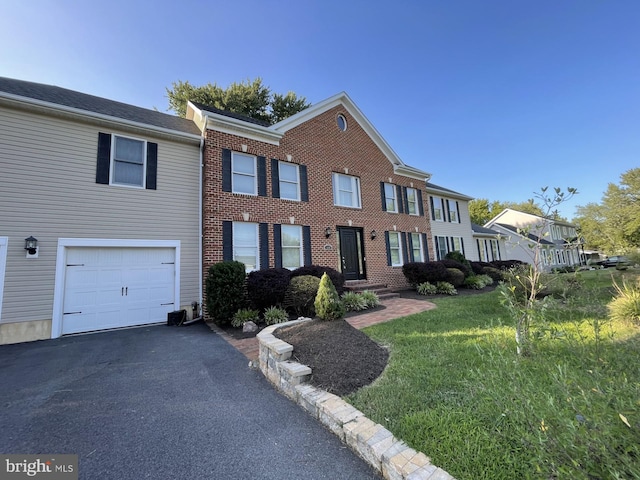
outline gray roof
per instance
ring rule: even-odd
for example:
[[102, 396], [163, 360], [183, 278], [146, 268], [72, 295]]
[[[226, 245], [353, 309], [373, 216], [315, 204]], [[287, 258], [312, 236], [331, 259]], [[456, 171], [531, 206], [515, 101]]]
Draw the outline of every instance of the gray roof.
[[474, 223], [471, 223], [473, 233], [483, 234], [490, 235], [499, 235], [499, 232], [496, 231], [482, 226]]
[[461, 193], [454, 191], [450, 189], [439, 186], [430, 182], [426, 182], [426, 187], [427, 189], [431, 189], [438, 190], [444, 192], [461, 197], [466, 198], [472, 199], [474, 197], [470, 197]]
[[191, 101], [191, 103], [199, 109], [209, 112], [218, 114], [232, 118], [250, 123], [267, 127], [272, 126], [269, 122], [253, 118], [249, 116], [238, 113], [220, 109], [205, 104]]
[[523, 237], [525, 237], [535, 242], [539, 242], [542, 245], [554, 245], [554, 243], [548, 241], [533, 234], [529, 233], [525, 235], [521, 232], [518, 232], [518, 228], [514, 226], [500, 223], [495, 224], [498, 225]]
[[201, 133], [193, 122], [180, 117], [95, 96], [55, 86], [2, 77], [0, 77], [0, 91], [19, 96], [99, 114], [185, 133], [197, 135]]

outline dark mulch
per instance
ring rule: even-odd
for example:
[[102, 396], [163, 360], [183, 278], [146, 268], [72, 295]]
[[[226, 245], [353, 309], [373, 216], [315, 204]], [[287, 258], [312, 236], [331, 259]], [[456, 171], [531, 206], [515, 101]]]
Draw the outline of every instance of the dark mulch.
[[294, 346], [292, 359], [310, 367], [312, 371], [311, 384], [339, 396], [345, 396], [374, 381], [382, 372], [387, 364], [389, 354], [387, 350], [373, 341], [366, 335], [343, 320], [327, 321], [314, 320], [276, 330], [275, 336]]

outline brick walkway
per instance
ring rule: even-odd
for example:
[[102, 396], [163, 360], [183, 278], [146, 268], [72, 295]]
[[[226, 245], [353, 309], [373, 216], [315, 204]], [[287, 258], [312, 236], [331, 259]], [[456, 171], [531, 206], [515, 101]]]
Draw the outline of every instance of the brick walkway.
[[[347, 322], [356, 328], [361, 329], [366, 327], [398, 318], [429, 310], [435, 308], [434, 304], [428, 301], [402, 298], [396, 298], [387, 299], [381, 302], [386, 308], [371, 312], [361, 314], [347, 319]], [[251, 361], [257, 360], [258, 356], [258, 341], [256, 337], [241, 339], [236, 339], [231, 336], [214, 324], [209, 323], [210, 328], [247, 357]]]

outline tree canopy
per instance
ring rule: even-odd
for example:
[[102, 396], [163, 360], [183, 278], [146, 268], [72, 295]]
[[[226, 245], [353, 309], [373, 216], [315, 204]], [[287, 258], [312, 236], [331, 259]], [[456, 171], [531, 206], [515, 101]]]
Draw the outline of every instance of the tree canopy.
[[524, 202], [494, 201], [491, 202], [487, 199], [482, 198], [469, 201], [469, 210], [471, 222], [481, 225], [483, 225], [507, 208], [539, 216], [545, 216], [541, 206], [532, 199]]
[[178, 116], [185, 117], [187, 101], [199, 103], [219, 109], [237, 113], [272, 124], [276, 123], [305, 109], [310, 106], [305, 97], [299, 97], [292, 91], [285, 94], [273, 93], [270, 88], [264, 85], [261, 78], [257, 78], [239, 83], [234, 82], [226, 88], [222, 88], [215, 83], [199, 86], [195, 86], [187, 81], [180, 81], [172, 82], [172, 88], [166, 88], [169, 104], [169, 109], [175, 111]]
[[577, 207], [577, 215], [573, 222], [578, 224], [581, 234], [585, 239], [587, 246], [591, 248], [601, 250], [608, 254], [623, 253], [629, 252], [640, 248], [640, 168], [636, 168], [627, 171], [621, 175], [619, 185], [610, 183], [599, 204], [593, 203]]

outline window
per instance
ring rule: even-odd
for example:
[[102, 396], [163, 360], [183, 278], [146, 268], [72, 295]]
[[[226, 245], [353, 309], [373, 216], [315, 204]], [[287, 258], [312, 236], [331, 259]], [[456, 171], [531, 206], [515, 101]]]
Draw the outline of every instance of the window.
[[448, 200], [449, 214], [450, 222], [455, 223], [459, 223], [457, 202], [453, 200]]
[[386, 210], [387, 212], [398, 213], [398, 205], [396, 195], [396, 188], [394, 184], [384, 183], [384, 189]]
[[479, 254], [479, 258], [481, 262], [485, 262], [487, 261], [486, 248], [486, 243], [485, 245], [486, 240], [482, 240], [478, 239], [477, 242], [478, 250]]
[[435, 239], [435, 244], [436, 252], [438, 260], [443, 260], [448, 252], [447, 238], [442, 236], [437, 236], [433, 239]]
[[257, 194], [257, 183], [256, 160], [254, 156], [233, 152], [231, 165], [232, 173], [232, 193], [255, 195]]
[[401, 237], [399, 232], [388, 232], [389, 242], [389, 250], [390, 254], [391, 266], [399, 266], [403, 265], [402, 258], [402, 254]]
[[360, 191], [360, 185], [359, 178], [352, 176], [337, 173], [333, 173], [333, 191], [334, 205], [339, 206], [357, 208], [361, 208]]
[[418, 196], [416, 188], [407, 188], [406, 193], [407, 191], [407, 204], [408, 208], [407, 213], [411, 215], [416, 215], [416, 216], [420, 215], [420, 210], [418, 206]]
[[114, 184], [144, 187], [145, 157], [145, 142], [141, 140], [113, 135], [113, 140], [114, 144], [112, 150], [113, 154], [112, 169], [112, 183]]
[[278, 162], [279, 178], [279, 198], [300, 201], [300, 178], [298, 165], [282, 162]]
[[233, 260], [244, 263], [246, 268], [246, 273], [259, 269], [259, 265], [258, 224], [254, 223], [233, 222]]
[[302, 231], [302, 227], [293, 225], [282, 225], [281, 227], [282, 267], [289, 269], [294, 269], [303, 265]]
[[464, 255], [464, 251], [463, 242], [461, 237], [451, 237], [452, 251], [456, 251], [459, 252]]
[[433, 220], [438, 221], [444, 221], [443, 214], [443, 208], [442, 199], [439, 197], [431, 197], [432, 203], [432, 212]]
[[422, 236], [420, 233], [411, 233], [412, 253], [414, 262], [424, 262], [425, 260], [423, 255]]
[[346, 131], [347, 127], [347, 122], [345, 117], [341, 114], [339, 114], [336, 119], [337, 124], [340, 130], [342, 131]]

